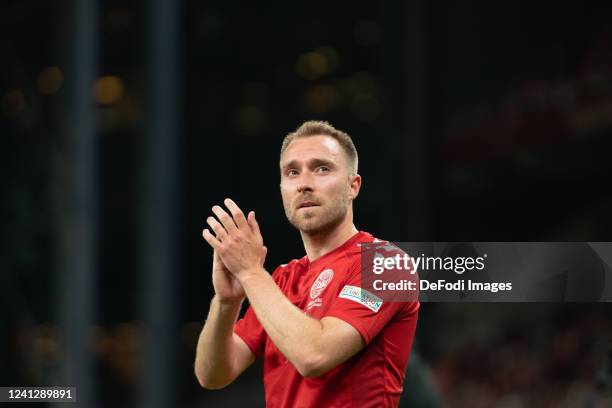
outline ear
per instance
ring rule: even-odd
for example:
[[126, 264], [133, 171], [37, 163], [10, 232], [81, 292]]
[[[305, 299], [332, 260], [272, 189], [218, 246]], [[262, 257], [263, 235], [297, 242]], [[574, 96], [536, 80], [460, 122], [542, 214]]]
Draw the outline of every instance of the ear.
[[350, 177], [349, 193], [349, 197], [352, 201], [353, 200], [358, 196], [360, 189], [362, 181], [361, 175], [357, 174], [355, 175]]

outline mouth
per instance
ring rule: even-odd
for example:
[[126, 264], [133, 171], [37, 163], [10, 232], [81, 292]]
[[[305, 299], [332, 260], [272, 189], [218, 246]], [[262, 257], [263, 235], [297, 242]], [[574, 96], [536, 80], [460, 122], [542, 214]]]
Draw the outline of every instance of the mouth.
[[311, 201], [306, 201], [302, 203], [298, 206], [298, 209], [309, 208], [315, 207], [319, 206], [319, 205]]

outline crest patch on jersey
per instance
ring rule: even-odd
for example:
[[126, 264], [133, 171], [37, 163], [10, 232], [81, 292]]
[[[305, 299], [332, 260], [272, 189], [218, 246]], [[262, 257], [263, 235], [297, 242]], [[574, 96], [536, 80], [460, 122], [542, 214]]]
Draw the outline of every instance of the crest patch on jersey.
[[314, 299], [318, 297], [328, 285], [331, 280], [332, 280], [333, 276], [333, 269], [327, 269], [322, 271], [316, 279], [313, 284], [311, 288], [310, 295], [311, 299]]

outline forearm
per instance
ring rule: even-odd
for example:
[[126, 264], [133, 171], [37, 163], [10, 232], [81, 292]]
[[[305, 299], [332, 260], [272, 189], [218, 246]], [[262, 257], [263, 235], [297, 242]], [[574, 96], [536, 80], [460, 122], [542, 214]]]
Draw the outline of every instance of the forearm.
[[238, 316], [242, 302], [236, 303], [221, 303], [216, 296], [212, 300], [207, 320], [198, 340], [195, 363], [195, 373], [201, 385], [207, 388], [213, 388], [222, 387], [233, 380], [236, 375], [234, 366], [235, 346], [233, 339], [233, 328]]
[[320, 321], [309, 316], [290, 302], [266, 271], [262, 268], [252, 273], [246, 273], [239, 278], [249, 300], [251, 306], [267, 334], [287, 359], [304, 375], [313, 365], [317, 364], [323, 350], [322, 344], [323, 326]]

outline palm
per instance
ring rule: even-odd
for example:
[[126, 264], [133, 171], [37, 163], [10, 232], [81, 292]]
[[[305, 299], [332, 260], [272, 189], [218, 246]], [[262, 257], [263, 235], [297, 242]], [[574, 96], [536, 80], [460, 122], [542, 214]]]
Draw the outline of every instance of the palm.
[[241, 284], [229, 271], [224, 264], [216, 251], [213, 252], [213, 285], [216, 293], [221, 300], [236, 301], [244, 299], [245, 294]]

